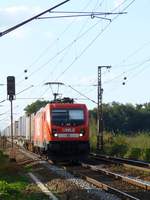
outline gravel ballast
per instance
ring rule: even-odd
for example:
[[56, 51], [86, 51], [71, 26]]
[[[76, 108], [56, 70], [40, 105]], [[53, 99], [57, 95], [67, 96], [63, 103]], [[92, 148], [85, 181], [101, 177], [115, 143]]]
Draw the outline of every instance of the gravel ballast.
[[[61, 199], [66, 200], [91, 200], [119, 200], [119, 198], [112, 194], [106, 192], [92, 185], [85, 181], [80, 178], [77, 178], [63, 169], [53, 165], [49, 165], [48, 163], [44, 163], [44, 166], [49, 170], [44, 170], [45, 171], [45, 175], [43, 175], [42, 174], [44, 174], [43, 169], [40, 173], [41, 175], [40, 176], [43, 177], [43, 181], [46, 181], [46, 184], [49, 189], [60, 196], [61, 196]], [[44, 176], [45, 176], [47, 180], [45, 180]], [[49, 177], [48, 175], [49, 173]]]

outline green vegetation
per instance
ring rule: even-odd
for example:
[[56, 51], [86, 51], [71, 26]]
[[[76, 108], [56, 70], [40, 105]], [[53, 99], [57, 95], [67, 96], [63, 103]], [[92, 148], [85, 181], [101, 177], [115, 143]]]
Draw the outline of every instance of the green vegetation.
[[[114, 102], [110, 104], [103, 104], [103, 111], [104, 133], [104, 151], [100, 153], [105, 153], [114, 156], [144, 160], [150, 162], [150, 103], [146, 103], [142, 105], [137, 105], [127, 104], [125, 105]], [[90, 111], [90, 137], [91, 149], [96, 152], [97, 135], [96, 137], [97, 129], [97, 110], [96, 108]]]
[[[103, 104], [103, 113], [104, 127], [105, 131], [117, 133], [121, 133], [130, 134], [130, 135], [138, 132], [150, 132], [150, 103], [140, 104], [135, 105], [129, 104], [122, 104], [115, 102], [110, 103], [112, 104]], [[97, 121], [97, 110], [96, 108], [92, 110], [90, 112], [90, 119]]]
[[25, 175], [24, 170], [18, 167], [15, 162], [10, 162], [7, 156], [4, 156], [0, 150], [0, 152], [0, 195], [0, 199], [7, 200], [42, 200], [48, 200], [48, 197], [45, 197], [39, 190], [34, 184], [31, 184], [29, 178]]
[[[128, 158], [142, 160], [149, 162], [150, 162], [150, 134], [146, 133], [139, 133], [134, 135], [128, 136], [130, 135], [118, 134], [116, 135], [109, 133], [104, 132], [104, 151], [100, 153], [115, 156], [126, 158]], [[96, 134], [92, 135], [91, 136], [90, 140], [91, 142], [91, 146], [93, 151], [96, 151]]]
[[35, 101], [35, 102], [31, 104], [26, 106], [24, 110], [25, 110], [26, 114], [29, 115], [33, 113], [36, 113], [40, 108], [45, 106], [45, 105], [49, 103], [49, 101], [42, 101], [39, 100]]

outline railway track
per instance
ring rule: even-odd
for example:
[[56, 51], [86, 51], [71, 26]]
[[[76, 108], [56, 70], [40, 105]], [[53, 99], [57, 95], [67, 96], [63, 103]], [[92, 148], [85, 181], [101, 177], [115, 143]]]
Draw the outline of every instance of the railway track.
[[[68, 171], [76, 177], [79, 177], [97, 188], [104, 190], [109, 193], [114, 194], [121, 199], [125, 199], [140, 200], [138, 199], [144, 200], [148, 200], [150, 195], [150, 185], [138, 181], [122, 175], [122, 176], [116, 173], [113, 173], [107, 170], [101, 169], [101, 165], [94, 165], [87, 163], [83, 163], [80, 165], [75, 166], [71, 166], [65, 165], [64, 167], [60, 166], [59, 165], [60, 170], [62, 168], [66, 169], [64, 173], [65, 175]], [[23, 149], [18, 149], [22, 158], [23, 159], [19, 159], [18, 165], [25, 165], [29, 164], [33, 165], [34, 164], [38, 166], [39, 165], [43, 164], [48, 166], [48, 167], [52, 166], [52, 162], [48, 161], [50, 162], [50, 164], [43, 159], [38, 155], [27, 151]], [[45, 171], [41, 171], [42, 176], [45, 176]], [[42, 169], [43, 167], [37, 167], [37, 172], [40, 168]], [[98, 164], [99, 162], [100, 161], [96, 159]], [[45, 177], [45, 179], [47, 178], [49, 177]], [[59, 168], [58, 170], [55, 171], [59, 171]]]
[[[40, 158], [39, 155], [32, 153], [21, 148], [18, 148], [16, 151], [16, 161], [18, 165], [25, 166], [32, 166], [32, 173], [41, 180], [41, 183], [45, 183], [44, 184], [51, 192], [51, 186], [48, 185], [52, 185], [53, 188], [55, 184], [56, 185], [57, 185], [56, 189], [59, 187], [64, 188], [62, 187], [67, 187], [65, 190], [66, 195], [67, 195], [66, 199], [72, 200], [76, 194], [77, 192], [78, 194], [78, 198], [76, 198], [82, 200], [84, 196], [85, 196], [87, 200], [96, 200], [101, 199], [96, 196], [92, 197], [95, 192], [96, 187], [95, 189], [94, 189], [82, 182], [82, 178], [81, 180], [78, 180], [78, 178], [75, 178], [71, 175], [67, 175], [68, 171], [67, 173], [65, 169], [64, 172], [60, 174], [58, 173], [62, 172], [62, 169], [53, 164], [51, 164], [51, 161], [45, 161]], [[74, 180], [76, 181], [68, 184], [68, 177]], [[61, 196], [63, 200], [64, 198], [65, 197], [61, 194], [59, 199], [61, 200]], [[64, 177], [63, 184], [61, 183], [62, 181], [61, 175], [62, 176]], [[73, 192], [68, 191], [68, 188], [72, 188], [71, 191]], [[48, 184], [51, 180], [52, 178], [52, 184]], [[78, 184], [79, 186], [75, 187], [74, 184]], [[81, 188], [79, 189], [80, 185], [83, 189]], [[103, 194], [103, 196], [106, 196], [106, 194]], [[115, 198], [109, 198], [112, 199], [117, 199]], [[55, 177], [53, 180], [53, 176]], [[78, 188], [74, 190], [74, 188]], [[53, 174], [58, 174], [56, 175]], [[56, 184], [55, 182], [56, 179]], [[93, 194], [92, 192], [93, 189]], [[60, 187], [59, 185], [60, 183]], [[89, 192], [90, 190], [90, 194]]]
[[93, 165], [82, 163], [81, 166], [71, 167], [65, 167], [66, 170], [70, 172], [79, 177], [79, 176], [83, 178], [87, 181], [99, 188], [100, 188], [109, 192], [115, 194], [122, 199], [131, 199], [140, 200], [138, 199], [144, 200], [148, 200], [150, 195], [150, 185], [138, 181], [134, 179], [129, 178], [124, 176], [121, 176], [118, 174], [107, 171], [98, 167], [93, 166]]
[[100, 161], [104, 161], [110, 163], [118, 164], [126, 167], [135, 169], [144, 171], [149, 172], [150, 172], [150, 163], [142, 161], [127, 159], [115, 157], [105, 155], [101, 155], [93, 153], [90, 153], [90, 158], [93, 159]]

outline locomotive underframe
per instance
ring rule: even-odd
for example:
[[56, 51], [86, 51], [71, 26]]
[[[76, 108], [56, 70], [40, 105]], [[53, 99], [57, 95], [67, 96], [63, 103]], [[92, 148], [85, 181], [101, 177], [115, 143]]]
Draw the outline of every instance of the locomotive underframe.
[[47, 149], [48, 158], [49, 158], [53, 160], [83, 160], [87, 158], [89, 154], [90, 149], [90, 145], [88, 141], [50, 141], [48, 145], [48, 151]]

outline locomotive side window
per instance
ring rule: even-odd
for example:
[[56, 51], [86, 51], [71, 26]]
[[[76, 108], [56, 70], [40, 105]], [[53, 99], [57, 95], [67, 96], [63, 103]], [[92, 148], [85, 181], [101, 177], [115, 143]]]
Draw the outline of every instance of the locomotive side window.
[[57, 124], [55, 125], [60, 125], [64, 124], [65, 125], [69, 123], [70, 124], [76, 125], [80, 125], [84, 123], [84, 111], [81, 109], [53, 109], [51, 114], [52, 118], [52, 123]]

